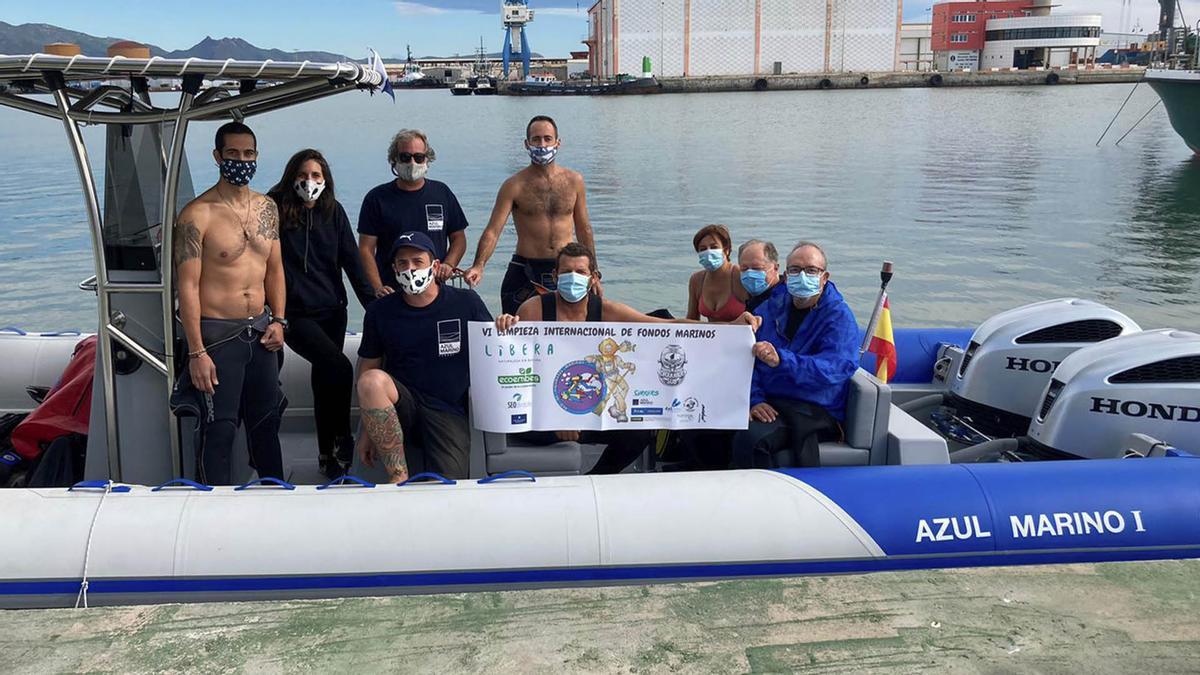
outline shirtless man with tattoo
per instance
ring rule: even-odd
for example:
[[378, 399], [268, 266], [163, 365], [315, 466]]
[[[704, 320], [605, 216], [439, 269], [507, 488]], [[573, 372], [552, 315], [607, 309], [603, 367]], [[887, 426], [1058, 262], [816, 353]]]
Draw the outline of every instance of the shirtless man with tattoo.
[[556, 286], [556, 258], [558, 251], [575, 237], [579, 243], [594, 251], [595, 243], [587, 211], [585, 183], [580, 173], [557, 164], [554, 160], [561, 145], [556, 124], [549, 116], [535, 116], [527, 126], [525, 145], [531, 157], [531, 164], [506, 180], [500, 188], [489, 222], [480, 238], [472, 265], [464, 274], [464, 280], [474, 288], [481, 281], [484, 267], [494, 251], [504, 225], [511, 213], [517, 234], [516, 250], [501, 284], [502, 313], [514, 314], [523, 301], [533, 296], [554, 291]]
[[195, 441], [198, 479], [209, 484], [231, 484], [234, 475], [230, 456], [239, 422], [244, 420], [251, 463], [261, 477], [284, 478], [278, 434], [282, 396], [278, 380], [278, 354], [284, 343], [285, 317], [285, 282], [280, 249], [277, 208], [273, 200], [247, 187], [255, 172], [258, 155], [254, 133], [242, 123], [230, 122], [217, 129], [213, 158], [220, 168], [219, 182], [185, 206], [177, 218], [173, 233], [173, 255], [177, 283], [180, 319], [187, 342], [187, 370], [180, 376], [173, 403], [193, 406], [199, 418]]
[[492, 321], [482, 299], [473, 291], [435, 282], [442, 264], [438, 259], [434, 241], [424, 232], [412, 231], [398, 235], [388, 257], [400, 291], [385, 295], [367, 307], [359, 350], [360, 362], [357, 389], [365, 434], [360, 435], [359, 452], [364, 464], [371, 467], [378, 458], [392, 482], [403, 482], [409, 475], [406, 438], [417, 437], [424, 454], [423, 469], [454, 479], [467, 479], [469, 468], [470, 434], [466, 409], [469, 374], [467, 321]]

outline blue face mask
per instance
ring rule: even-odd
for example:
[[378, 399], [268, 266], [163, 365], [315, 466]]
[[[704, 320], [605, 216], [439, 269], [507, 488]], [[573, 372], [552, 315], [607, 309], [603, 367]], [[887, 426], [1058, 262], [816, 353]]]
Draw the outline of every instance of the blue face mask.
[[587, 294], [590, 280], [589, 276], [584, 275], [573, 272], [567, 272], [559, 275], [557, 282], [557, 291], [564, 300], [570, 303], [575, 303], [581, 301]]
[[720, 268], [725, 263], [724, 252], [720, 249], [707, 249], [699, 252], [699, 260], [700, 264], [705, 270], [714, 271]]
[[740, 278], [742, 285], [751, 296], [757, 296], [767, 291], [769, 287], [765, 271], [751, 269], [747, 269], [741, 273]]
[[811, 298], [819, 293], [821, 289], [821, 275], [817, 275], [811, 276], [805, 273], [801, 273], [797, 275], [788, 274], [787, 279], [787, 289], [792, 296], [803, 299]]
[[555, 158], [557, 151], [557, 146], [537, 147], [539, 146], [530, 146], [528, 149], [531, 159], [534, 164], [544, 166], [550, 164]]
[[230, 159], [223, 159], [220, 166], [220, 172], [222, 177], [229, 183], [236, 186], [244, 186], [249, 184], [256, 172], [256, 162]]

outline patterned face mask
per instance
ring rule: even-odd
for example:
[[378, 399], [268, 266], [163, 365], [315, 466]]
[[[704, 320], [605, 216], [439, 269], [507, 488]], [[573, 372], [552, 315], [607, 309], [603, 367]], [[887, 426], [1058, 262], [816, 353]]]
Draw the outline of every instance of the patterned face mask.
[[256, 171], [256, 161], [248, 161], [229, 159], [223, 159], [220, 165], [220, 172], [222, 177], [229, 183], [235, 186], [243, 186], [248, 185], [254, 176]]
[[432, 265], [429, 267], [418, 269], [410, 269], [397, 273], [397, 280], [403, 291], [411, 295], [418, 295], [425, 291], [431, 284], [434, 278], [434, 270]]
[[295, 181], [294, 186], [294, 190], [301, 200], [307, 203], [315, 203], [325, 188], [325, 182], [305, 179]]
[[531, 160], [534, 164], [544, 166], [550, 164], [555, 158], [558, 150], [557, 146], [537, 147], [539, 146], [531, 146], [527, 148], [531, 158]]

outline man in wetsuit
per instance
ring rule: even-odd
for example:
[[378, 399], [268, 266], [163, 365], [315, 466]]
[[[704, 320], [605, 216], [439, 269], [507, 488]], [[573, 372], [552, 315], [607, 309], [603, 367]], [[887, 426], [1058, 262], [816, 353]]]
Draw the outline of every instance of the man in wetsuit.
[[549, 116], [535, 116], [527, 126], [525, 145], [531, 157], [531, 164], [506, 180], [500, 188], [489, 222], [479, 240], [474, 261], [463, 277], [473, 288], [481, 282], [484, 267], [494, 251], [505, 222], [512, 214], [517, 236], [516, 250], [501, 284], [502, 313], [514, 314], [523, 301], [536, 295], [554, 291], [556, 282], [556, 256], [561, 247], [571, 241], [573, 233], [578, 242], [594, 252], [595, 244], [587, 212], [585, 183], [581, 175], [556, 163], [555, 158], [561, 145], [556, 124]]
[[180, 317], [187, 344], [187, 366], [177, 385], [176, 404], [187, 398], [197, 408], [198, 422], [195, 447], [198, 479], [209, 484], [230, 484], [233, 477], [231, 453], [239, 421], [245, 423], [250, 460], [260, 477], [284, 478], [278, 432], [283, 398], [278, 379], [278, 352], [284, 343], [286, 291], [279, 238], [277, 207], [272, 199], [247, 187], [256, 170], [256, 139], [251, 129], [239, 122], [230, 122], [217, 129], [213, 157], [221, 170], [218, 182], [183, 208], [173, 229], [173, 248]]

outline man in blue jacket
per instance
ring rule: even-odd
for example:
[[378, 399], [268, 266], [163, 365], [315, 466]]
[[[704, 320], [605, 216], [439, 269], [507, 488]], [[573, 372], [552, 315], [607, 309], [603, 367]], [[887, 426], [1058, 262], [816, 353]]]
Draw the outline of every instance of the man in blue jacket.
[[749, 428], [734, 435], [733, 458], [734, 468], [771, 468], [783, 466], [820, 466], [818, 432], [837, 429], [843, 418], [848, 384], [858, 365], [858, 325], [850, 309], [829, 277], [825, 255], [819, 245], [800, 241], [787, 257], [786, 284], [778, 284], [754, 313], [763, 319], [753, 350], [756, 360], [751, 383]]

